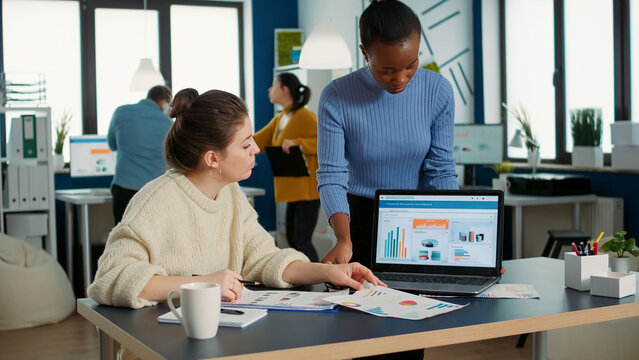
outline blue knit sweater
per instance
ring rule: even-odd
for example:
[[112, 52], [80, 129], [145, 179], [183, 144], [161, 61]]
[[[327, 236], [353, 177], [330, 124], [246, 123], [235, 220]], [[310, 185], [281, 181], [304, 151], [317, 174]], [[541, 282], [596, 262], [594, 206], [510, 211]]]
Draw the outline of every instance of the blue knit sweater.
[[319, 102], [318, 121], [318, 152], [319, 168], [317, 172], [318, 188], [323, 209], [328, 219], [336, 212], [343, 212], [350, 216], [346, 193], [373, 199], [376, 189], [458, 189], [453, 155], [454, 101], [451, 84], [442, 76], [430, 71], [419, 69], [402, 93], [390, 94], [377, 83], [367, 66], [354, 72], [331, 82], [323, 91]]

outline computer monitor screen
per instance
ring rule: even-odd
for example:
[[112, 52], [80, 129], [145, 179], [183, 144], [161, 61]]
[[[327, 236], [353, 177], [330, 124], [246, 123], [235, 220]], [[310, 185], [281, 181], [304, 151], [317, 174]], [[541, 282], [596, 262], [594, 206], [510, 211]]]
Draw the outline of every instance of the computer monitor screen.
[[73, 177], [78, 177], [101, 176], [114, 175], [116, 160], [116, 152], [110, 150], [108, 145], [106, 136], [96, 135], [85, 135], [83, 136], [72, 136], [69, 138], [70, 148], [70, 175]]
[[455, 124], [454, 129], [454, 146], [453, 153], [456, 164], [470, 165], [493, 164], [501, 163], [503, 160], [503, 125], [499, 124], [490, 125], [480, 124]]

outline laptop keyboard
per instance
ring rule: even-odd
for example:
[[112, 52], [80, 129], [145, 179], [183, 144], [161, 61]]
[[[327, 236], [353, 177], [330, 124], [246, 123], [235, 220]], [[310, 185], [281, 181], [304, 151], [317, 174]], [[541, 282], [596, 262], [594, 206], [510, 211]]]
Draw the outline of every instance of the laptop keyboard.
[[438, 283], [464, 285], [481, 285], [488, 282], [489, 278], [477, 277], [433, 275], [412, 274], [392, 273], [380, 273], [376, 274], [381, 280], [404, 281], [426, 283]]

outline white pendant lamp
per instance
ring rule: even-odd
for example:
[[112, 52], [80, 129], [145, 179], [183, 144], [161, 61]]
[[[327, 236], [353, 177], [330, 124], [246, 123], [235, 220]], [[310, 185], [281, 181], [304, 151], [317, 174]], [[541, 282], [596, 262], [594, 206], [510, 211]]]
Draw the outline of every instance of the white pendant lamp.
[[[155, 67], [151, 58], [145, 57], [141, 59], [137, 69], [132, 78], [129, 88], [130, 91], [135, 92], [146, 92], [152, 87], [158, 85], [165, 85], [165, 81], [162, 75]], [[147, 23], [146, 19], [147, 13], [147, 0], [144, 0], [144, 26], [145, 56], [148, 56], [147, 43]]]
[[148, 91], [152, 87], [158, 85], [164, 85], [165, 81], [161, 73], [155, 68], [153, 64], [152, 59], [148, 58], [142, 58], [136, 71], [134, 74], [130, 84], [130, 91], [137, 92], [141, 92]]
[[303, 45], [300, 56], [299, 63], [300, 68], [319, 70], [339, 69], [350, 68], [352, 65], [350, 51], [343, 37], [336, 30], [331, 20], [324, 18], [317, 21], [313, 30]]

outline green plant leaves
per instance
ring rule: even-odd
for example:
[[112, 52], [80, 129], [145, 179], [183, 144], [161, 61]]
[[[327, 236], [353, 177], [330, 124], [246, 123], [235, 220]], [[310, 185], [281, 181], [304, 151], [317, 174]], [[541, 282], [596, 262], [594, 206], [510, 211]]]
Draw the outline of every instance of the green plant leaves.
[[571, 119], [573, 142], [575, 146], [600, 146], [602, 131], [602, 126], [601, 109], [587, 108], [579, 109], [571, 110], [570, 115]]

